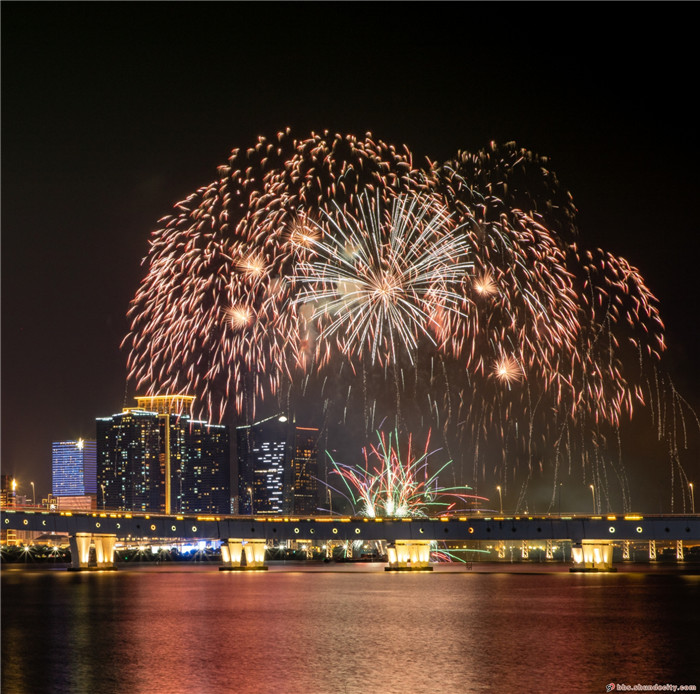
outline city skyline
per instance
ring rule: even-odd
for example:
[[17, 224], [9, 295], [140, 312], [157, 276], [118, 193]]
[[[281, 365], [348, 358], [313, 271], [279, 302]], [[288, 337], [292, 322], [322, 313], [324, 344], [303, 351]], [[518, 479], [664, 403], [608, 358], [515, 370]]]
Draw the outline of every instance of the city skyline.
[[[405, 66], [386, 75], [405, 41], [390, 37], [384, 47], [353, 58], [320, 31], [323, 60], [301, 41], [292, 49], [302, 64], [314, 64], [322, 77], [303, 85], [275, 72], [285, 52], [283, 10], [267, 49], [241, 69], [208, 76], [222, 38], [194, 42], [200, 49], [173, 61], [153, 57], [161, 33], [145, 22], [138, 47], [129, 49], [119, 36], [126, 20], [91, 9], [72, 27], [70, 10], [51, 8], [32, 20], [22, 7], [3, 7], [3, 20], [14, 32], [5, 36], [3, 159], [3, 473], [16, 476], [26, 489], [33, 480], [40, 498], [50, 483], [50, 445], [53, 440], [89, 438], [91, 422], [100, 412], [117, 410], [138, 394], [126, 381], [125, 352], [118, 347], [127, 330], [126, 312], [141, 278], [148, 234], [177, 201], [209, 181], [234, 146], [246, 147], [289, 126], [299, 138], [324, 128], [361, 135], [367, 129], [386, 142], [408, 145], [418, 158], [448, 159], [460, 148], [472, 151], [511, 140], [546, 157], [578, 207], [581, 243], [589, 248], [604, 247], [639, 267], [651, 291], [659, 297], [669, 347], [666, 362], [683, 396], [696, 405], [700, 378], [695, 359], [700, 343], [691, 310], [699, 295], [693, 278], [696, 221], [692, 218], [696, 152], [687, 79], [676, 67], [692, 60], [681, 42], [655, 52], [617, 28], [600, 29], [599, 57], [584, 51], [583, 32], [573, 41], [553, 37], [548, 50], [536, 50], [513, 29], [497, 49], [487, 37], [475, 36], [476, 54], [491, 50], [493, 59], [462, 60], [450, 28], [429, 18], [414, 27], [417, 10], [398, 20], [401, 31], [420, 45], [442, 47], [445, 61], [407, 56]], [[634, 487], [632, 497], [653, 511], [670, 504], [668, 463], [634, 452], [626, 466]], [[183, 83], [198, 85], [200, 93], [174, 112], [169, 106]], [[113, 21], [114, 46], [103, 47], [98, 28], [104, 16]], [[584, 510], [589, 487], [581, 480], [578, 488], [564, 491]], [[310, 8], [300, 8], [300, 24], [310, 31], [321, 24]], [[184, 27], [182, 10], [174, 9], [164, 23], [177, 33]], [[673, 106], [650, 95], [649, 85], [663, 84]], [[242, 18], [258, 19], [254, 8], [239, 8]], [[651, 29], [651, 15], [642, 8], [643, 22]], [[329, 99], [344, 88], [351, 98]], [[250, 45], [244, 40], [237, 49], [244, 56]], [[86, 52], [97, 57], [88, 63], [80, 57]], [[357, 76], [350, 87], [344, 75]], [[35, 436], [35, 419], [43, 423]]]

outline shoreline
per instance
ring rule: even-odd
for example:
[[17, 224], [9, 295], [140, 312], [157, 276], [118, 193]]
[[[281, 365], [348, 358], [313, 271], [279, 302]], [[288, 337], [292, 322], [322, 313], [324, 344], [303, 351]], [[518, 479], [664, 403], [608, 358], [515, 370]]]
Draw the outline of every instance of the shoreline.
[[[570, 572], [571, 562], [473, 562], [469, 564], [436, 563], [431, 565], [434, 570], [429, 575], [458, 574], [476, 574], [553, 575], [557, 574], [580, 575], [585, 574]], [[384, 573], [387, 562], [335, 562], [301, 561], [270, 561], [265, 564], [268, 568], [267, 574], [286, 573]], [[612, 576], [630, 574], [661, 575], [700, 575], [700, 562], [622, 562], [613, 564], [614, 572], [588, 572], [584, 575], [608, 575]], [[117, 562], [116, 572], [141, 572], [146, 573], [169, 572], [219, 572], [220, 561], [190, 562], [169, 561], [160, 563], [150, 562]], [[79, 573], [67, 571], [72, 567], [70, 563], [14, 563], [0, 563], [0, 573], [41, 572], [54, 572]], [[421, 572], [406, 571], [402, 574], [417, 574]], [[84, 573], [102, 573], [93, 569]]]

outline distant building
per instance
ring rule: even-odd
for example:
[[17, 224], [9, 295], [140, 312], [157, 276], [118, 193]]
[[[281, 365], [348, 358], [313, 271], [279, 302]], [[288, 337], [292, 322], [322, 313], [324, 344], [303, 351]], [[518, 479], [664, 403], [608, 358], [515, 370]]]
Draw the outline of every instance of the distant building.
[[244, 515], [253, 514], [312, 514], [317, 512], [318, 500], [317, 463], [318, 429], [297, 426], [285, 416], [278, 414], [248, 425], [237, 428], [238, 479], [238, 512]]
[[137, 397], [137, 408], [126, 408], [120, 413], [97, 420], [98, 478], [101, 495], [97, 507], [170, 513], [193, 512], [228, 513], [230, 505], [229, 459], [230, 447], [228, 427], [191, 419], [189, 414], [194, 398], [189, 395]]
[[12, 475], [0, 475], [0, 504], [3, 508], [15, 506], [16, 486], [13, 476]]
[[219, 513], [226, 514], [230, 512], [230, 441], [228, 426], [209, 424], [203, 421], [192, 420], [185, 424], [185, 438], [186, 463], [184, 467], [184, 488], [178, 493], [181, 499], [183, 512]]
[[294, 438], [293, 455], [290, 466], [288, 505], [289, 513], [297, 515], [306, 515], [318, 513], [318, 466], [317, 462], [319, 430], [314, 428], [294, 426]]
[[100, 491], [98, 495], [98, 508], [138, 511], [157, 511], [161, 509], [162, 499], [161, 489], [162, 485], [159, 460], [160, 440], [158, 414], [135, 409], [126, 409], [121, 413], [96, 420], [97, 442], [97, 480]]
[[52, 443], [52, 494], [57, 497], [95, 495], [97, 491], [96, 441], [80, 439], [56, 442]]
[[[3, 508], [10, 508], [16, 506], [16, 489], [17, 485], [15, 479], [10, 475], [0, 475], [0, 506]], [[13, 530], [6, 530], [0, 527], [0, 543], [10, 545], [17, 544], [17, 531]]]
[[275, 415], [246, 426], [238, 427], [236, 431], [237, 436], [239, 513], [245, 515], [252, 514], [280, 514], [284, 512], [284, 491], [285, 463], [288, 459], [289, 429], [287, 418], [282, 415]]

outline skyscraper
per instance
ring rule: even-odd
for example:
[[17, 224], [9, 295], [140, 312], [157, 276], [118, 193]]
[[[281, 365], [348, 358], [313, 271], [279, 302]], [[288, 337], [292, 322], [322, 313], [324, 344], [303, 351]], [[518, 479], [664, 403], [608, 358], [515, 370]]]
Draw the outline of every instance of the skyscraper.
[[137, 397], [137, 408], [154, 413], [158, 418], [160, 441], [159, 453], [160, 479], [162, 483], [160, 508], [166, 513], [179, 512], [183, 510], [183, 480], [186, 475], [185, 466], [187, 458], [185, 422], [190, 421], [186, 412], [191, 411], [194, 401], [194, 396], [179, 395], [145, 396]]
[[227, 426], [209, 424], [203, 421], [193, 420], [185, 425], [185, 442], [186, 456], [184, 487], [180, 492], [183, 512], [191, 512], [230, 513], [230, 449], [229, 430]]
[[290, 464], [288, 507], [290, 513], [302, 515], [318, 514], [318, 467], [317, 463], [319, 430], [315, 428], [294, 426], [294, 437], [293, 456]]
[[52, 447], [52, 494], [57, 497], [95, 495], [97, 491], [96, 446], [96, 440], [87, 440], [80, 439], [67, 441], [53, 442]]
[[275, 415], [249, 425], [237, 427], [239, 514], [280, 514], [284, 512], [284, 492], [285, 464], [288, 459], [289, 435], [289, 427], [287, 417], [283, 415]]
[[249, 425], [237, 427], [238, 479], [239, 513], [246, 515], [251, 513], [262, 514], [313, 514], [317, 512], [318, 500], [317, 461], [318, 429], [298, 426], [284, 415], [277, 414]]
[[160, 511], [164, 506], [164, 493], [159, 462], [160, 448], [160, 429], [157, 414], [134, 408], [127, 408], [123, 412], [96, 420], [97, 438], [97, 475], [100, 492], [98, 496], [98, 507], [134, 511]]
[[109, 508], [173, 513], [190, 512], [228, 513], [230, 505], [229, 456], [230, 449], [228, 427], [191, 419], [185, 410], [190, 409], [194, 398], [188, 395], [137, 397], [138, 407], [126, 409], [121, 413], [97, 420], [98, 480], [102, 494], [101, 505]]

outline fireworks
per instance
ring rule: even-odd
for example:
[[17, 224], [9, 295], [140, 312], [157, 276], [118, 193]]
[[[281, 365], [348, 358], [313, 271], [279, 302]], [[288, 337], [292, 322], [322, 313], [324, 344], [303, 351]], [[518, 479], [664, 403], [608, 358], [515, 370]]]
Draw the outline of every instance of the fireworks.
[[309, 240], [310, 255], [299, 263], [297, 272], [290, 280], [301, 285], [294, 304], [315, 306], [310, 318], [319, 326], [319, 341], [335, 340], [344, 355], [361, 354], [366, 349], [372, 363], [397, 362], [399, 350], [404, 347], [411, 363], [422, 336], [435, 345], [432, 333], [440, 330], [434, 314], [461, 314], [462, 297], [459, 290], [471, 267], [466, 239], [454, 231], [455, 226], [444, 208], [430, 205], [430, 200], [404, 196], [394, 200], [391, 215], [384, 217], [379, 197], [373, 201], [365, 196], [359, 199], [359, 218], [351, 217], [336, 207], [334, 215], [327, 215], [328, 231], [319, 225], [319, 240]]
[[[372, 139], [319, 133], [297, 141], [287, 131], [246, 150], [234, 150], [215, 180], [179, 203], [152, 235], [145, 276], [128, 311], [132, 327], [125, 339], [130, 377], [137, 387], [152, 392], [195, 392], [210, 419], [221, 419], [233, 410], [250, 419], [262, 401], [278, 399], [287, 407], [302, 407], [323, 419], [325, 430], [355, 422], [365, 435], [377, 429], [378, 412], [390, 414], [400, 431], [437, 431], [448, 448], [459, 450], [461, 479], [493, 475], [506, 482], [506, 468], [522, 464], [530, 472], [547, 459], [556, 470], [575, 433], [580, 441], [604, 441], [643, 400], [644, 368], [657, 362], [664, 348], [663, 327], [655, 300], [636, 268], [602, 250], [583, 250], [577, 237], [574, 206], [543, 158], [509, 144], [472, 154], [463, 152], [444, 164], [415, 167], [410, 151]], [[580, 452], [584, 468], [598, 481], [602, 457]]]
[[518, 380], [522, 377], [522, 372], [516, 360], [510, 356], [503, 356], [494, 363], [493, 374], [500, 380], [505, 383], [510, 383]]
[[410, 436], [403, 460], [398, 443], [399, 437], [398, 431], [388, 435], [377, 431], [378, 444], [363, 449], [364, 466], [358, 465], [353, 466], [337, 462], [331, 458], [335, 473], [341, 477], [349, 496], [336, 488], [331, 487], [351, 501], [354, 514], [370, 517], [424, 517], [464, 512], [467, 503], [486, 499], [473, 495], [465, 494], [469, 487], [461, 487], [464, 492], [454, 488], [441, 487], [438, 483], [438, 476], [451, 462], [444, 464], [437, 472], [430, 474], [428, 468], [428, 457], [438, 451], [429, 452], [429, 434], [423, 454], [415, 457], [412, 451], [412, 441]]

